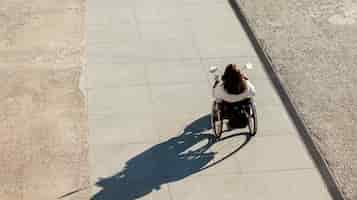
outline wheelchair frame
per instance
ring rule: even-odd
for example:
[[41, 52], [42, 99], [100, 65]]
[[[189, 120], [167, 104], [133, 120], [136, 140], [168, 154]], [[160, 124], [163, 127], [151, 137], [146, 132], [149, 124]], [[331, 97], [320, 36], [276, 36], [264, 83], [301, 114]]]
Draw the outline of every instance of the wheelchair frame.
[[[223, 103], [218, 102], [214, 100], [212, 107], [211, 119], [211, 123], [214, 134], [217, 138], [220, 138], [223, 132], [223, 123], [224, 117], [223, 108], [222, 110]], [[249, 134], [251, 136], [255, 136], [257, 132], [258, 126], [257, 114], [256, 109], [256, 105], [253, 99], [251, 98], [250, 98], [247, 104], [245, 104], [241, 105], [244, 112], [248, 120], [248, 124]]]

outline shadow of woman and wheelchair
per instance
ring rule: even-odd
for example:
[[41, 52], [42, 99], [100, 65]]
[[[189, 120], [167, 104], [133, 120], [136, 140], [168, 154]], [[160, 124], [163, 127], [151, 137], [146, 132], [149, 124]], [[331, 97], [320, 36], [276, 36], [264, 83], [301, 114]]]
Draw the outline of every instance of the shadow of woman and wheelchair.
[[[125, 200], [133, 200], [144, 196], [156, 190], [160, 190], [163, 184], [180, 180], [191, 175], [202, 171], [220, 163], [237, 152], [249, 142], [250, 138], [249, 133], [239, 133], [229, 135], [218, 140], [208, 131], [211, 129], [210, 120], [210, 115], [206, 115], [196, 120], [187, 126], [180, 135], [156, 145], [148, 149], [127, 161], [125, 166], [121, 171], [110, 177], [100, 179], [95, 185], [102, 189], [92, 197], [91, 200], [112, 200], [116, 199]], [[216, 152], [209, 151], [211, 147], [218, 142], [237, 136], [245, 136], [244, 142], [238, 146], [232, 151], [220, 159], [212, 162], [215, 157]]]

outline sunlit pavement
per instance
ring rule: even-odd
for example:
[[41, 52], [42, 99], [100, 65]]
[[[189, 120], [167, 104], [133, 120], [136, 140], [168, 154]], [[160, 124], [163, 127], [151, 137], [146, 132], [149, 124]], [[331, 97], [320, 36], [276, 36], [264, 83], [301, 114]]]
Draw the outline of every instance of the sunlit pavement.
[[[251, 44], [228, 2], [221, 0], [200, 1], [196, 0], [136, 0], [130, 1], [118, 0], [102, 1], [88, 0], [87, 5], [87, 54], [86, 83], [88, 101], [92, 195], [92, 200], [132, 200], [137, 199], [170, 200], [223, 199], [227, 200], [246, 199], [278, 200], [283, 199], [331, 199], [323, 182], [283, 105], [266, 74]], [[244, 65], [249, 62], [253, 63], [254, 67], [248, 74], [257, 91], [256, 97], [259, 125], [258, 135], [250, 139], [244, 134], [246, 130], [239, 130], [239, 134], [229, 137], [232, 133], [225, 133], [221, 141], [213, 142], [209, 122], [212, 99], [211, 94], [211, 78], [208, 72], [209, 67], [215, 65], [223, 67], [230, 62]]]

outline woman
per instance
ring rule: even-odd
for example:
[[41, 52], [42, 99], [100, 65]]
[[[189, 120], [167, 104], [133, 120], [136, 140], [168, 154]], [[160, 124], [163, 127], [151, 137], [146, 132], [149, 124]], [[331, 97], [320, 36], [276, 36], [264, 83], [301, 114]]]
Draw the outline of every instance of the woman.
[[237, 64], [230, 64], [226, 66], [225, 71], [222, 77], [221, 78], [221, 82], [215, 87], [213, 91], [213, 95], [216, 99], [218, 102], [223, 101], [230, 103], [234, 103], [239, 102], [246, 99], [251, 98], [255, 96], [256, 91], [253, 85], [251, 84], [246, 75], [241, 72]]
[[222, 106], [221, 107], [224, 116], [229, 119], [228, 128], [245, 128], [247, 121], [246, 117], [242, 114], [241, 105], [246, 103], [249, 99], [254, 97], [256, 92], [254, 86], [251, 84], [246, 75], [241, 72], [237, 64], [227, 64], [224, 74], [221, 78], [221, 81], [217, 84], [213, 90], [213, 95], [217, 102], [220, 102]]

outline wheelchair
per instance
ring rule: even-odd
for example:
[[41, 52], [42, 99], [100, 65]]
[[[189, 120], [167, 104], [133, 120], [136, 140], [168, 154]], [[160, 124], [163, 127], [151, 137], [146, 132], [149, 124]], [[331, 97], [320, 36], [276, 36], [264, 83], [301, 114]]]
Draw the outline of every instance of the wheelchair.
[[[229, 109], [231, 109], [235, 106], [239, 107], [239, 112], [241, 112], [246, 119], [247, 121], [246, 126], [242, 127], [238, 127], [240, 128], [244, 128], [248, 127], [250, 137], [251, 136], [255, 136], [257, 132], [258, 126], [256, 107], [256, 105], [253, 99], [251, 98], [250, 98], [234, 104], [239, 104], [237, 105], [229, 105], [229, 103], [225, 102], [220, 102], [214, 101], [212, 106], [211, 121], [213, 131], [216, 138], [220, 138], [223, 132], [224, 132], [223, 127], [224, 120], [233, 120], [235, 111], [233, 110], [229, 111]], [[231, 112], [228, 116], [227, 112]]]
[[[231, 120], [235, 117], [234, 112], [229, 110], [233, 107], [239, 107], [239, 114], [243, 114], [246, 122], [246, 126], [239, 128], [244, 128], [248, 127], [250, 137], [251, 136], [255, 136], [257, 132], [258, 128], [258, 121], [257, 117], [256, 104], [253, 98], [248, 98], [236, 103], [220, 102], [214, 99], [211, 114], [211, 126], [213, 130], [215, 137], [219, 139], [224, 131], [223, 128], [223, 124], [225, 119]], [[214, 82], [212, 88], [213, 90], [219, 82], [219, 77], [221, 76], [217, 73], [219, 69], [215, 66], [210, 68], [210, 73], [214, 74]], [[251, 64], [247, 64], [245, 67], [247, 70], [252, 68]], [[227, 116], [227, 111], [231, 113]]]

